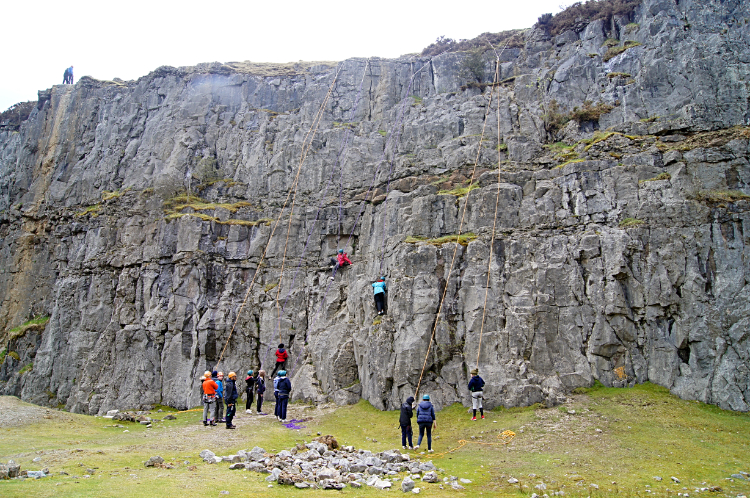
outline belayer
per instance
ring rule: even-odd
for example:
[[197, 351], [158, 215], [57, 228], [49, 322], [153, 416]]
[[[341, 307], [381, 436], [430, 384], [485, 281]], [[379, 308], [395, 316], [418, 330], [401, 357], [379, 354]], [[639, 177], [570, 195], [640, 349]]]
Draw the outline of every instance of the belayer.
[[383, 315], [385, 312], [385, 294], [387, 290], [386, 284], [383, 278], [379, 278], [376, 282], [371, 284], [373, 288], [374, 292], [374, 298], [378, 316], [379, 315]]
[[484, 419], [482, 399], [483, 399], [483, 388], [485, 384], [484, 380], [478, 375], [478, 369], [476, 368], [470, 371], [472, 376], [468, 384], [468, 388], [471, 393], [473, 414], [472, 421], [476, 420], [477, 407], [480, 411], [481, 419]]

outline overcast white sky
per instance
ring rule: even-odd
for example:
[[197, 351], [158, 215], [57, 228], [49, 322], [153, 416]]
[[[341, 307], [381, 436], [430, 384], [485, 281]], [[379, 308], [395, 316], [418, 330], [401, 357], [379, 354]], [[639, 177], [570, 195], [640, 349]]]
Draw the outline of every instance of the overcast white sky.
[[64, 69], [73, 64], [75, 81], [85, 74], [100, 79], [136, 79], [163, 65], [180, 66], [216, 61], [288, 62], [302, 60], [343, 60], [350, 57], [392, 57], [420, 51], [441, 35], [456, 39], [472, 38], [482, 33], [531, 27], [542, 13], [560, 11], [561, 0], [492, 1], [382, 0], [367, 2], [336, 0], [281, 1], [277, 0], [258, 1], [128, 0], [121, 2], [78, 0], [7, 1], [1, 8], [3, 45], [1, 56], [3, 76], [0, 80], [0, 112], [17, 102], [37, 99], [37, 91], [62, 83]]

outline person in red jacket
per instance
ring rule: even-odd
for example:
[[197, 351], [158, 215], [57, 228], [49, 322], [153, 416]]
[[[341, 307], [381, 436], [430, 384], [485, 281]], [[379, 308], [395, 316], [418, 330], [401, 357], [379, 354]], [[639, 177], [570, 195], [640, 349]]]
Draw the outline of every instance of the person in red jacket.
[[284, 348], [284, 343], [279, 344], [277, 351], [275, 352], [276, 358], [276, 363], [271, 375], [271, 378], [273, 378], [277, 371], [286, 369], [286, 361], [288, 357], [288, 352]]
[[209, 425], [216, 426], [216, 421], [208, 416], [212, 411], [212, 406], [216, 401], [216, 391], [218, 388], [218, 384], [211, 378], [211, 372], [207, 371], [204, 375], [202, 384], [204, 409], [203, 414], [203, 425], [205, 426]]
[[349, 260], [347, 253], [345, 253], [343, 249], [338, 249], [336, 260], [330, 259], [333, 266], [332, 275], [330, 278], [332, 280], [334, 279], [333, 274], [341, 267], [353, 264], [350, 259]]

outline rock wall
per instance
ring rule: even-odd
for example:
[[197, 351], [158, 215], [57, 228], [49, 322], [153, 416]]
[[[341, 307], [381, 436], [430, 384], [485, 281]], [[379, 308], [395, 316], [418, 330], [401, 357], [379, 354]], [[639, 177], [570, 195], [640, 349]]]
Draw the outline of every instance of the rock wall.
[[[84, 77], [76, 84], [40, 92], [39, 104], [17, 131], [0, 131], [0, 322], [6, 347], [0, 370], [0, 393], [88, 414], [159, 403], [180, 407], [199, 404], [198, 376], [208, 367], [241, 371], [271, 366], [278, 341], [289, 345], [294, 398], [350, 404], [363, 397], [381, 409], [394, 409], [415, 389], [425, 365], [420, 391], [430, 393], [437, 407], [468, 401], [468, 371], [478, 364], [486, 383], [487, 406], [559, 403], [570, 390], [598, 381], [614, 387], [652, 380], [682, 397], [743, 411], [750, 409], [749, 340], [750, 159], [750, 7], [744, 2], [646, 0], [631, 17], [591, 22], [552, 38], [542, 26], [524, 32], [522, 47], [499, 49], [499, 84], [464, 88], [464, 53], [309, 64], [212, 63], [186, 68], [163, 67], [136, 81], [99, 81]], [[381, 274], [389, 283], [388, 314], [376, 316], [370, 283]], [[338, 272], [334, 281], [325, 263], [340, 246], [349, 252], [355, 264]], [[496, 55], [487, 51], [483, 82], [493, 82]], [[11, 330], [37, 315], [50, 316], [46, 326]], [[293, 210], [285, 202], [300, 169]], [[469, 232], [461, 246], [439, 238]], [[598, 106], [601, 112], [588, 115], [570, 113]], [[612, 59], [608, 44], [623, 48]]]

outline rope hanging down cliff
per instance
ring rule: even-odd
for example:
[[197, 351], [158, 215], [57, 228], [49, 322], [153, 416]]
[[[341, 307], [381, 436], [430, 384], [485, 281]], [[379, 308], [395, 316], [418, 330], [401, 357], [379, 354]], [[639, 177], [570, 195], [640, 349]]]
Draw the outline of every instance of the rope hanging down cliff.
[[[424, 360], [415, 392], [414, 397], [417, 398], [431, 349], [435, 336], [437, 327], [440, 322], [440, 317], [454, 267], [461, 234], [472, 188], [474, 184], [476, 171], [482, 149], [487, 124], [487, 120], [490, 110], [494, 93], [494, 89], [497, 85], [499, 80], [499, 57], [496, 62], [496, 67], [494, 79], [488, 102], [477, 152], [463, 209], [450, 266], [445, 285], [439, 305]], [[485, 310], [486, 308], [486, 298], [485, 300]]]
[[[337, 80], [343, 65], [342, 63], [338, 68], [331, 85], [317, 114], [311, 124], [310, 128], [303, 141], [303, 148], [299, 164], [293, 185], [290, 188], [286, 199], [272, 230], [259, 261], [252, 279], [237, 313], [234, 323], [217, 362], [217, 365], [222, 361], [224, 354], [238, 322], [249, 295], [260, 271], [261, 266], [276, 230], [283, 216], [284, 210], [293, 194], [296, 194], [297, 187], [302, 166], [306, 157], [318, 128], [323, 112]], [[309, 143], [305, 143], [309, 137]]]

